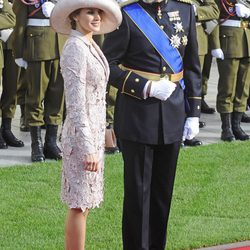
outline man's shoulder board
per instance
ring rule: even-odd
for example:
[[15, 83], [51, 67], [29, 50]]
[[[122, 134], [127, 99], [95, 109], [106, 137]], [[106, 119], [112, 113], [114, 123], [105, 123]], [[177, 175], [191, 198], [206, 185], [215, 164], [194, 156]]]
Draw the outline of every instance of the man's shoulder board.
[[176, 1], [185, 3], [190, 4], [194, 3], [191, 1], [193, 0], [176, 0]]
[[128, 5], [139, 1], [140, 0], [121, 0], [117, 2], [119, 3], [119, 5], [121, 8]]

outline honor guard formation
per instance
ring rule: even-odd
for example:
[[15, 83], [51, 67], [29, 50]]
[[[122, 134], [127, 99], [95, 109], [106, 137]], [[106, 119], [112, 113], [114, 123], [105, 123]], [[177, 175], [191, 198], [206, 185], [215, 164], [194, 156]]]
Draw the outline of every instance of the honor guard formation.
[[[179, 115], [185, 112], [185, 121], [190, 125], [190, 117], [199, 117], [199, 112], [212, 115], [217, 111], [221, 118], [221, 135], [217, 135], [223, 141], [248, 140], [249, 136], [241, 127], [241, 122], [250, 123], [250, 118], [245, 112], [250, 105], [249, 96], [250, 73], [249, 56], [250, 52], [249, 39], [250, 3], [246, 0], [139, 0], [117, 0], [123, 13], [123, 22], [117, 31], [107, 35], [95, 35], [94, 39], [104, 52], [110, 62], [111, 75], [107, 88], [105, 153], [116, 153], [121, 151], [120, 140], [124, 134], [128, 138], [143, 138], [142, 131], [146, 131], [148, 126], [153, 126], [158, 112], [167, 112], [169, 116], [157, 117], [159, 124], [156, 135], [152, 132], [147, 132], [147, 137], [164, 144], [174, 140], [178, 130], [187, 131]], [[59, 140], [61, 135], [58, 129], [63, 123], [67, 114], [64, 98], [64, 84], [60, 69], [60, 54], [68, 36], [56, 33], [50, 23], [50, 15], [58, 0], [0, 0], [0, 21], [1, 57], [0, 65], [2, 69], [1, 79], [2, 87], [0, 106], [1, 113], [0, 150], [10, 147], [23, 147], [24, 143], [15, 136], [11, 129], [12, 121], [18, 104], [21, 112], [20, 123], [20, 131], [30, 133], [31, 141], [31, 162], [41, 162], [47, 159], [61, 160], [62, 154]], [[205, 100], [209, 87], [209, 76], [213, 58], [216, 58], [219, 75], [217, 98], [214, 107], [210, 107]], [[202, 146], [202, 141], [195, 137], [182, 136], [181, 146]], [[183, 14], [183, 9], [188, 8], [195, 20], [195, 31], [189, 26], [191, 21], [187, 14]], [[155, 107], [145, 113], [142, 105], [136, 103], [155, 102]], [[176, 84], [163, 87], [163, 84], [151, 84], [162, 79], [166, 79]], [[143, 15], [144, 28], [140, 27], [136, 17]], [[199, 75], [194, 82], [191, 67], [196, 67], [195, 74]], [[137, 127], [133, 127], [129, 120], [137, 119]], [[199, 120], [199, 128], [206, 126], [205, 121]], [[193, 49], [198, 47], [198, 63]], [[169, 48], [163, 47], [166, 38]], [[171, 99], [176, 95], [177, 99], [172, 103]], [[147, 117], [147, 121], [139, 118], [142, 116]], [[45, 137], [42, 136], [41, 130], [45, 130]], [[170, 55], [163, 55], [170, 49]], [[179, 102], [184, 97], [184, 103]], [[146, 143], [151, 141], [141, 139]], [[134, 112], [130, 112], [131, 105]], [[145, 21], [145, 16], [150, 19]], [[192, 41], [194, 34], [196, 39]], [[167, 94], [171, 95], [170, 100]]]

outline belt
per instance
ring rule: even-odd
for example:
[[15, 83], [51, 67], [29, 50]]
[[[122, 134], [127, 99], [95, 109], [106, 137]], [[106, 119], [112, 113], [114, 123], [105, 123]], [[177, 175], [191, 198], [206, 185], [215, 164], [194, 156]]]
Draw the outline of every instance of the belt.
[[163, 78], [169, 79], [170, 81], [175, 82], [179, 82], [183, 77], [183, 69], [181, 72], [174, 74], [160, 74], [147, 72], [134, 69], [126, 67], [121, 64], [118, 66], [123, 70], [128, 70], [133, 72], [139, 75], [140, 76], [152, 81], [157, 81]]
[[222, 26], [237, 27], [244, 28], [248, 28], [249, 26], [249, 21], [233, 20], [228, 20], [224, 21], [224, 19], [221, 19], [220, 22], [221, 22], [220, 25]]
[[50, 19], [41, 19], [29, 18], [27, 24], [27, 26], [50, 26]]

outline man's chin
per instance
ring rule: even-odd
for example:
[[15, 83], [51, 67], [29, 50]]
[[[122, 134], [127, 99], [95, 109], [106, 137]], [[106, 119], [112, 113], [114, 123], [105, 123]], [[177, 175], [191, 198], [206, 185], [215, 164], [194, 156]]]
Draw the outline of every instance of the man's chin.
[[163, 0], [143, 0], [144, 3], [148, 3], [149, 4], [159, 2], [165, 1]]

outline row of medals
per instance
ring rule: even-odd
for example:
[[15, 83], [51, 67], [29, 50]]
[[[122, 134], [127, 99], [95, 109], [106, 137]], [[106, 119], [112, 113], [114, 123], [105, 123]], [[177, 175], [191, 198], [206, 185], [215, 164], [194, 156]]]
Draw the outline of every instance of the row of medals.
[[[178, 49], [181, 45], [186, 46], [188, 41], [188, 39], [186, 35], [185, 34], [181, 36], [180, 36], [183, 31], [184, 33], [184, 31], [180, 16], [179, 15], [179, 11], [172, 11], [174, 12], [169, 12], [167, 13], [170, 21], [171, 22], [173, 23], [175, 31], [175, 34], [172, 34], [171, 38], [170, 39], [171, 44], [173, 47]], [[159, 5], [157, 15], [160, 20], [162, 18], [162, 14], [160, 6]]]

